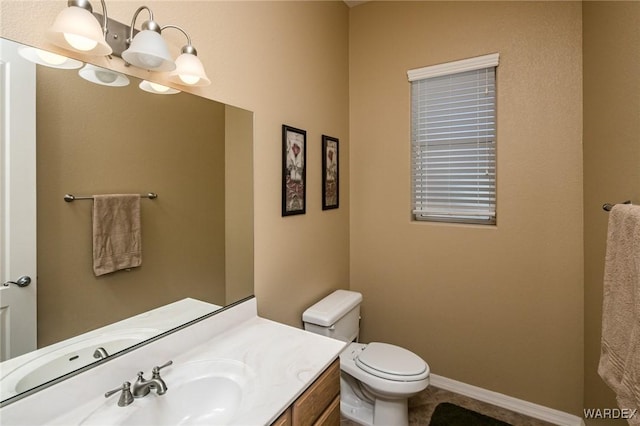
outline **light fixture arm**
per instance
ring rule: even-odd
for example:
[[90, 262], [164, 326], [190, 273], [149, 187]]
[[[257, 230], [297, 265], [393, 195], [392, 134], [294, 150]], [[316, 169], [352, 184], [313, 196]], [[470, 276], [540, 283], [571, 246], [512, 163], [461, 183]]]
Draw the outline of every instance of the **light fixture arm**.
[[[91, 4], [89, 0], [68, 0], [67, 4], [69, 7], [73, 6], [82, 8], [89, 11], [91, 13], [93, 13], [93, 9]], [[102, 14], [102, 31], [104, 36], [106, 37], [108, 30], [108, 17], [106, 5], [105, 0], [100, 0], [103, 13]]]
[[192, 55], [197, 56], [197, 52], [195, 48], [192, 44], [191, 39], [188, 33], [182, 28], [176, 25], [169, 24], [161, 27], [161, 31], [165, 31], [163, 30], [171, 28], [178, 30], [184, 34], [187, 39], [187, 45], [183, 46], [180, 53], [194, 54]]
[[149, 20], [144, 22], [141, 26], [142, 30], [150, 30], [159, 33], [161, 32], [160, 26], [153, 20], [153, 12], [149, 7], [145, 6], [140, 6], [136, 11], [133, 16], [131, 23], [130, 29], [129, 36], [127, 40], [127, 44], [130, 44], [133, 39], [134, 28], [136, 20], [139, 14], [143, 10], [147, 10], [149, 14]]

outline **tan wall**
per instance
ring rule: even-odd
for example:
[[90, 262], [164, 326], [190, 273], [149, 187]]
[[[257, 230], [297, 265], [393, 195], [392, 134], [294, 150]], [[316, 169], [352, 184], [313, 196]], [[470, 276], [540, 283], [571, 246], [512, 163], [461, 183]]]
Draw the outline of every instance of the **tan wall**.
[[[85, 81], [71, 71], [37, 67], [37, 82], [38, 328], [38, 346], [43, 346], [186, 297], [191, 297], [220, 305], [225, 303], [225, 105], [185, 94], [160, 97], [140, 91], [135, 84], [120, 88], [109, 88]], [[95, 277], [92, 270], [92, 203], [87, 201], [63, 202], [63, 194], [87, 195], [109, 193], [145, 193], [151, 191], [160, 194], [156, 200], [141, 199], [142, 265], [138, 268]]]
[[584, 52], [584, 200], [585, 282], [585, 408], [617, 408], [613, 394], [596, 373], [600, 352], [603, 276], [608, 215], [599, 207], [606, 202], [614, 203], [630, 199], [637, 203], [640, 199], [640, 142], [638, 138], [640, 130], [640, 59], [635, 52], [640, 44], [640, 2], [585, 2], [583, 8]]
[[[373, 2], [353, 8], [350, 19], [351, 232], [351, 288], [364, 294], [362, 334], [364, 341], [378, 340], [399, 344], [414, 351], [426, 359], [436, 374], [582, 416], [583, 356], [582, 163], [582, 71], [581, 3], [527, 2]], [[498, 71], [497, 227], [417, 223], [410, 221], [410, 89], [405, 72], [411, 69], [496, 52], [501, 53]]]
[[[279, 2], [261, 1], [255, 2], [147, 1], [161, 25], [169, 23], [185, 26], [212, 81], [212, 86], [192, 90], [208, 98], [254, 111], [255, 205], [255, 289], [261, 314], [269, 318], [297, 326], [301, 326], [301, 313], [309, 305], [335, 288], [348, 287], [349, 269], [349, 151], [348, 128], [348, 9], [343, 2]], [[280, 216], [281, 194], [281, 124], [287, 124], [308, 131], [307, 214], [284, 218]], [[52, 47], [44, 40], [44, 32], [60, 10], [66, 6], [66, 1], [30, 1], [2, 0], [0, 12], [0, 34], [5, 37], [42, 47]], [[339, 138], [341, 151], [340, 209], [321, 211], [321, 134]], [[108, 1], [109, 15], [121, 22], [130, 22], [133, 12], [142, 3], [134, 1]], [[185, 42], [178, 31], [166, 33], [176, 53]], [[98, 58], [91, 62], [118, 70], [123, 69], [121, 61]], [[148, 76], [148, 72], [129, 70], [141, 76]]]

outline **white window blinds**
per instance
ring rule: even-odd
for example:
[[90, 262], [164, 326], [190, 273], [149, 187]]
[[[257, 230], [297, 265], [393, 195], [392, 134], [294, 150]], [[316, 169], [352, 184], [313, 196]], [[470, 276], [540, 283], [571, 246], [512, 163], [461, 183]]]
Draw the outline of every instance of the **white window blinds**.
[[494, 224], [496, 216], [496, 86], [495, 70], [498, 63], [498, 54], [408, 71], [412, 94], [412, 180], [413, 212], [415, 219]]

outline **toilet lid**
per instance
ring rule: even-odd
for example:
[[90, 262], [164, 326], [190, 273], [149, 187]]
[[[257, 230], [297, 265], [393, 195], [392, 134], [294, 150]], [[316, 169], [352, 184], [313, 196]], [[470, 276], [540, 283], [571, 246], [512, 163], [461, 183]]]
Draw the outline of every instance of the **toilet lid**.
[[394, 345], [384, 343], [374, 342], [368, 344], [364, 350], [358, 355], [355, 361], [357, 366], [363, 370], [382, 378], [399, 381], [404, 381], [423, 380], [428, 374], [427, 364], [420, 357], [408, 350]]

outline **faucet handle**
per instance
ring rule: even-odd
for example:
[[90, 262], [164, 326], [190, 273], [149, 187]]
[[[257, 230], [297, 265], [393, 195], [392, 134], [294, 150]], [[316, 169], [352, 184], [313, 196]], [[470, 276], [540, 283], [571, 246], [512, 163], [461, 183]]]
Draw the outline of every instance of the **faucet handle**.
[[122, 391], [122, 392], [118, 401], [118, 406], [123, 407], [128, 405], [132, 403], [134, 399], [130, 389], [131, 384], [126, 380], [120, 387], [105, 393], [105, 399], [116, 393]]
[[160, 366], [155, 366], [152, 370], [153, 378], [158, 378], [160, 373], [160, 370], [164, 368], [173, 364], [173, 361], [171, 360]]

